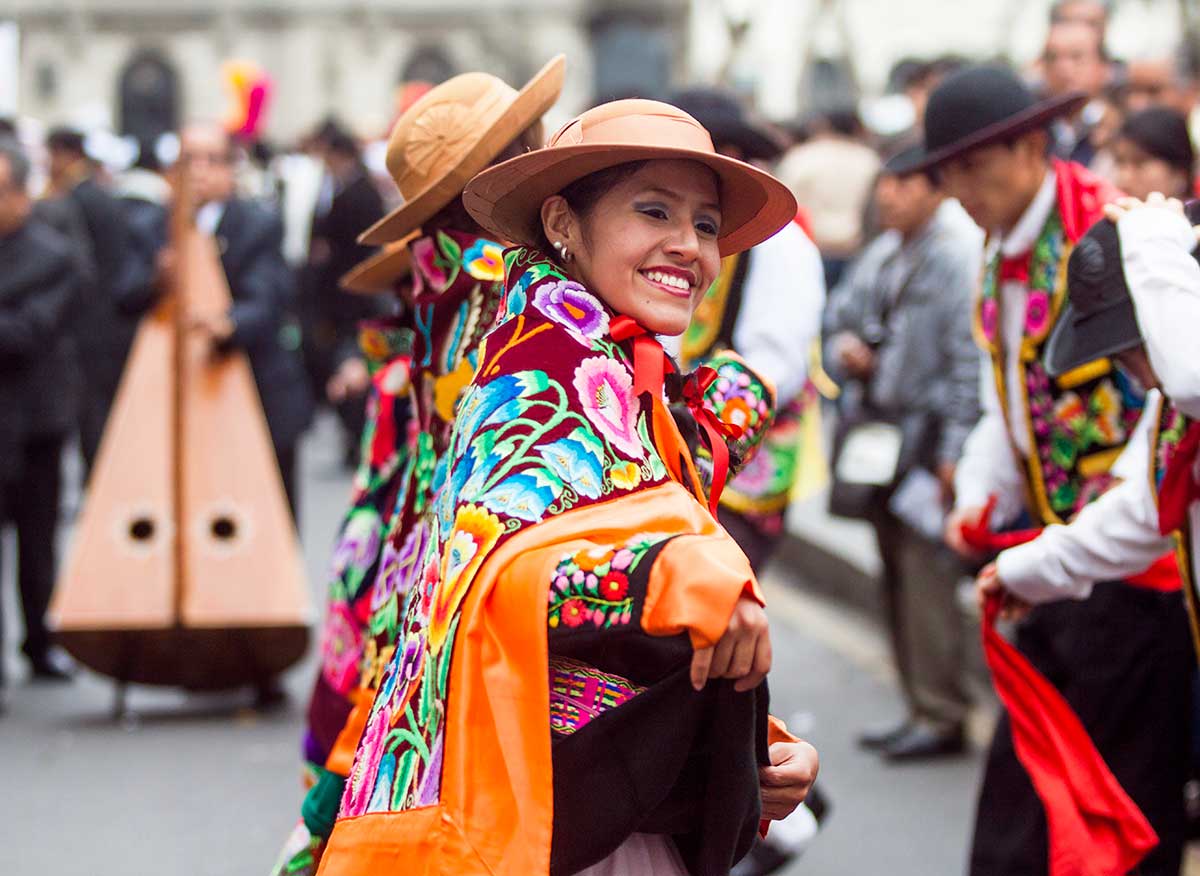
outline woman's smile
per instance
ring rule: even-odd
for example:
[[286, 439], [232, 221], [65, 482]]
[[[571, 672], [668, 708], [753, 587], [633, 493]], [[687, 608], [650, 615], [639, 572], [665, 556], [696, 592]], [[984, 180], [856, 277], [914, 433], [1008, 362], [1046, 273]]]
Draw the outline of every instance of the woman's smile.
[[685, 298], [691, 297], [695, 283], [695, 276], [692, 271], [671, 267], [661, 266], [641, 270], [637, 272], [652, 286], [676, 297]]

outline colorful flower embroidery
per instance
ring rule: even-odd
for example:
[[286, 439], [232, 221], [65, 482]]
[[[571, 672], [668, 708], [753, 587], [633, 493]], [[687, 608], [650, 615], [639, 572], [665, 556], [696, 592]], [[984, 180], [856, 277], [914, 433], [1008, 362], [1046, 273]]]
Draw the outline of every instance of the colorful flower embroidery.
[[610, 480], [617, 489], [628, 490], [635, 488], [641, 480], [641, 470], [637, 465], [631, 462], [622, 462], [613, 466], [609, 472]]
[[[441, 256], [432, 237], [425, 236], [418, 239], [409, 245], [415, 265], [418, 269], [414, 274], [414, 279], [423, 283], [427, 281], [433, 292], [441, 291], [447, 284], [447, 275], [442, 266]], [[424, 290], [418, 289], [418, 293]]]
[[552, 574], [548, 594], [548, 624], [551, 629], [588, 627], [593, 628], [608, 628], [626, 626], [632, 622], [635, 596], [631, 591], [630, 576], [654, 546], [671, 537], [666, 534], [637, 535], [619, 547], [597, 547], [580, 549], [565, 556], [558, 564]]
[[1040, 336], [1046, 332], [1049, 325], [1051, 309], [1050, 295], [1044, 289], [1030, 289], [1028, 296], [1026, 309], [1025, 332], [1032, 336]]
[[344, 695], [350, 691], [358, 680], [359, 660], [362, 652], [363, 622], [346, 603], [332, 603], [328, 608], [325, 623], [322, 646], [322, 672], [326, 680], [334, 690]]
[[432, 650], [437, 651], [445, 640], [450, 621], [455, 614], [467, 588], [488, 554], [495, 545], [504, 528], [495, 515], [477, 505], [465, 505], [458, 510], [453, 530], [443, 549], [440, 580], [436, 589], [429, 627], [429, 643]]
[[568, 436], [549, 443], [537, 452], [562, 482], [570, 484], [579, 494], [592, 499], [599, 498], [602, 492], [604, 465], [604, 448], [594, 435], [581, 426], [577, 428]]
[[540, 311], [551, 319], [569, 328], [572, 332], [585, 338], [594, 340], [607, 334], [609, 327], [609, 317], [600, 301], [578, 284], [567, 279], [541, 285], [535, 293], [533, 304]]
[[504, 279], [503, 248], [497, 244], [480, 238], [462, 254], [466, 271], [473, 278], [487, 282], [498, 282]]
[[632, 378], [627, 368], [620, 363], [606, 356], [597, 356], [583, 360], [576, 369], [573, 384], [585, 413], [601, 432], [621, 453], [639, 458], [645, 455], [638, 437], [636, 420], [638, 411], [632, 388]]
[[993, 296], [982, 300], [980, 307], [980, 327], [985, 338], [990, 344], [995, 344], [997, 339], [998, 307], [998, 302]]

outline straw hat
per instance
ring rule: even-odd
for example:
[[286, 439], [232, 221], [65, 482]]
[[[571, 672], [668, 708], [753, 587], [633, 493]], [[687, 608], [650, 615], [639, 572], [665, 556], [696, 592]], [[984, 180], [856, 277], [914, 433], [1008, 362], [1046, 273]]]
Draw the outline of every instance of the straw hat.
[[565, 56], [559, 55], [548, 63], [518, 92], [493, 75], [476, 72], [461, 74], [430, 90], [402, 115], [391, 132], [385, 162], [405, 201], [402, 205], [359, 236], [361, 244], [381, 244], [397, 240], [428, 220], [460, 194], [466, 182], [490, 164], [519, 134], [543, 116], [558, 98], [564, 80]]
[[396, 281], [406, 275], [411, 267], [411, 255], [408, 244], [417, 237], [417, 233], [413, 233], [400, 240], [387, 244], [378, 252], [358, 263], [344, 274], [339, 281], [340, 288], [352, 293], [368, 295], [393, 292]]
[[717, 175], [720, 186], [722, 223], [718, 241], [722, 255], [745, 250], [773, 235], [796, 216], [797, 203], [787, 187], [767, 173], [743, 162], [717, 154], [707, 131], [693, 117], [666, 103], [630, 98], [603, 104], [582, 114], [555, 133], [545, 148], [527, 153], [487, 169], [469, 183], [463, 195], [464, 206], [476, 221], [498, 238], [533, 246], [541, 237], [540, 207], [545, 199], [587, 175], [625, 163], [656, 159], [683, 159], [701, 162]]

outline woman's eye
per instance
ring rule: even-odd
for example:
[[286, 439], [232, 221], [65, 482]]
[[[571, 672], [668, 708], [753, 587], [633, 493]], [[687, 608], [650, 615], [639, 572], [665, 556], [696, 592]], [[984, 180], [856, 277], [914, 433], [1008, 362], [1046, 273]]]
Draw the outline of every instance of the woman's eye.
[[665, 209], [658, 207], [645, 207], [640, 209], [643, 214], [656, 219], [664, 220], [668, 218]]
[[704, 219], [703, 221], [697, 222], [695, 226], [700, 233], [709, 236], [715, 236], [719, 233], [719, 229], [715, 223]]

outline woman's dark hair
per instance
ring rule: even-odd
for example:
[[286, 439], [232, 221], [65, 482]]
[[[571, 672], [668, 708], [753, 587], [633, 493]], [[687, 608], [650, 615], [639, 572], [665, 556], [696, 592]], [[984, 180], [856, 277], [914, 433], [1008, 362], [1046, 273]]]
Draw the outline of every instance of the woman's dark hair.
[[1195, 153], [1188, 129], [1186, 118], [1180, 113], [1167, 107], [1153, 106], [1133, 114], [1126, 118], [1117, 133], [1117, 139], [1126, 139], [1154, 158], [1161, 160], [1185, 174], [1189, 193], [1192, 187], [1194, 177]]
[[[647, 160], [624, 163], [589, 174], [569, 184], [559, 192], [573, 212], [582, 218], [587, 216], [605, 193], [633, 176], [646, 165]], [[544, 229], [539, 229], [536, 244], [543, 254], [557, 259], [556, 251], [546, 235]]]

